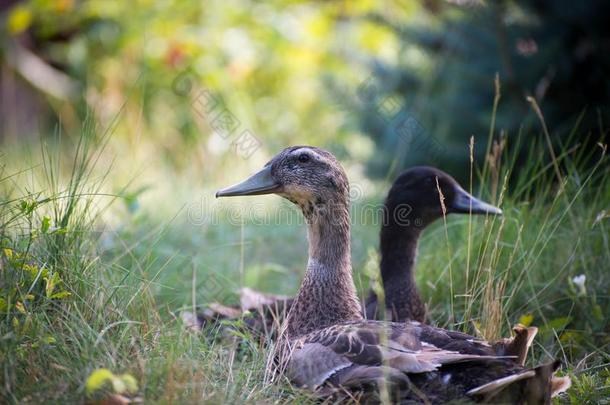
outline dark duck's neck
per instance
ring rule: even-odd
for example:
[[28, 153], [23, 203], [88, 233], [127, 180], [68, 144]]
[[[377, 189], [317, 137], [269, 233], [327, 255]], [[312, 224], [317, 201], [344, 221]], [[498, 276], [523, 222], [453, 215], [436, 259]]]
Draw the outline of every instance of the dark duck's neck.
[[287, 333], [289, 337], [295, 337], [342, 322], [363, 319], [351, 272], [350, 235], [350, 222], [347, 185], [338, 184], [336, 194], [326, 201], [317, 197], [315, 204], [309, 201], [297, 202], [301, 207], [307, 221], [309, 245], [309, 258], [306, 274], [288, 317]]
[[415, 281], [414, 272], [419, 239], [422, 229], [414, 224], [413, 217], [407, 222], [400, 223], [392, 213], [394, 207], [386, 207], [389, 214], [384, 220], [380, 235], [380, 252], [381, 256], [380, 267], [381, 276], [385, 292], [385, 309], [391, 313], [391, 319], [397, 322], [403, 322], [408, 320], [425, 321], [425, 306], [421, 298]]

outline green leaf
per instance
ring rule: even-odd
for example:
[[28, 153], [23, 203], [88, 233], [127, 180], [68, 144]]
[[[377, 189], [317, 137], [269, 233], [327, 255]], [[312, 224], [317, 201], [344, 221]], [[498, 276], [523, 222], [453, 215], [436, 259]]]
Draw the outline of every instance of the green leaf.
[[51, 218], [48, 216], [44, 216], [42, 220], [41, 227], [40, 229], [43, 234], [46, 234], [50, 228], [51, 222]]
[[568, 316], [566, 317], [562, 317], [551, 320], [548, 324], [548, 327], [557, 330], [561, 330], [565, 328], [571, 321], [572, 317]]
[[66, 291], [63, 291], [52, 294], [49, 298], [52, 299], [61, 299], [69, 297], [71, 294], [70, 292]]
[[600, 305], [599, 304], [595, 304], [593, 307], [593, 314], [594, 318], [598, 321], [603, 321], [604, 319], [604, 317], [602, 309]]

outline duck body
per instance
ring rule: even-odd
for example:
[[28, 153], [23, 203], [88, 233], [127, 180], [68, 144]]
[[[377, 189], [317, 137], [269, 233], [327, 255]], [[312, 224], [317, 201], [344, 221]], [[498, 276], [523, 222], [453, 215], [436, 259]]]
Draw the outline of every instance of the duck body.
[[[321, 393], [336, 390], [375, 395], [387, 386], [394, 401], [417, 399], [424, 403], [429, 398], [476, 399], [482, 396], [486, 398], [514, 390], [515, 384], [526, 381], [540, 388], [535, 403], [549, 402], [551, 393], [550, 382], [538, 377], [534, 370], [526, 370], [513, 360], [496, 355], [491, 345], [472, 336], [431, 327], [417, 322], [394, 323], [364, 319], [356, 294], [351, 273], [350, 246], [350, 227], [347, 178], [341, 166], [331, 153], [313, 147], [299, 146], [285, 149], [268, 163], [263, 169], [242, 183], [219, 191], [217, 197], [278, 193], [300, 206], [307, 222], [309, 245], [309, 257], [306, 274], [279, 337], [275, 357], [279, 370], [284, 371], [293, 384]], [[481, 371], [477, 380], [473, 381], [469, 367], [478, 367]], [[455, 375], [445, 382], [444, 367], [450, 367]], [[509, 399], [514, 402], [529, 398], [516, 391], [516, 397]]]

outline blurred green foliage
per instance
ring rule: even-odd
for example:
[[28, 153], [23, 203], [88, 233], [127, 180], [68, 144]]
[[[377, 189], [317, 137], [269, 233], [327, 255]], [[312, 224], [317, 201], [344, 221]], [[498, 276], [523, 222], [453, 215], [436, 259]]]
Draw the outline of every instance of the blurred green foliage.
[[[387, 155], [394, 156], [402, 167], [431, 160], [454, 173], [464, 173], [468, 164], [467, 141], [473, 134], [480, 145], [474, 152], [480, 161], [490, 152], [485, 147], [485, 139], [490, 127], [490, 117], [496, 117], [494, 131], [514, 139], [521, 133], [540, 132], [538, 120], [526, 97], [532, 96], [541, 107], [547, 122], [552, 123], [550, 130], [555, 149], [579, 143], [587, 149], [605, 138], [610, 117], [610, 86], [606, 78], [610, 68], [610, 30], [605, 17], [610, 14], [610, 3], [603, 1], [572, 2], [568, 1], [522, 0], [518, 1], [490, 1], [482, 5], [475, 2], [462, 2], [461, 6], [443, 2], [429, 2], [427, 9], [434, 18], [415, 23], [382, 13], [370, 13], [364, 18], [392, 31], [403, 45], [395, 62], [376, 61], [371, 79], [377, 84], [379, 104], [391, 100], [420, 122], [420, 132], [410, 136], [434, 137], [441, 148], [417, 148], [417, 142], [407, 136], [400, 140], [400, 117], [392, 121], [382, 120], [369, 105], [359, 114], [361, 127], [376, 141], [376, 145], [387, 153], [378, 153], [372, 164], [375, 173], [384, 175], [388, 169]], [[496, 94], [502, 99], [496, 115], [492, 114]], [[525, 149], [521, 154], [521, 162], [527, 153]], [[496, 74], [500, 81], [493, 85]], [[510, 148], [517, 142], [508, 142]]]
[[[51, 105], [62, 111], [62, 124], [66, 133], [77, 133], [81, 121], [87, 110], [93, 110], [101, 122], [108, 122], [123, 106], [126, 119], [118, 133], [134, 144], [142, 133], [166, 151], [165, 156], [178, 166], [184, 165], [196, 144], [205, 157], [215, 157], [229, 147], [217, 137], [213, 138], [210, 124], [214, 117], [202, 117], [192, 106], [196, 93], [176, 94], [172, 85], [177, 76], [186, 70], [193, 73], [194, 89], [207, 89], [220, 98], [244, 126], [264, 139], [266, 148], [273, 151], [287, 144], [299, 142], [322, 143], [345, 141], [345, 131], [341, 131], [339, 113], [322, 100], [326, 96], [319, 77], [325, 74], [346, 72], [348, 66], [332, 49], [338, 41], [330, 40], [338, 17], [354, 8], [371, 6], [343, 6], [337, 3], [290, 3], [283, 7], [282, 2], [220, 1], [139, 1], [135, 3], [100, 0], [87, 1], [24, 1], [4, 11], [4, 29], [8, 31], [2, 47], [7, 65], [12, 69], [10, 48], [16, 46], [30, 50], [50, 66], [66, 74], [79, 91], [63, 100], [50, 100]], [[23, 76], [18, 69], [14, 69], [18, 77]]]
[[[467, 173], [469, 137], [476, 136], [475, 156], [484, 159], [494, 96], [494, 76], [499, 75], [503, 102], [498, 111], [494, 131], [515, 138], [522, 127], [526, 133], [540, 129], [525, 96], [535, 96], [549, 122], [555, 147], [566, 143], [567, 136], [578, 126], [577, 142], [591, 145], [605, 137], [610, 89], [605, 78], [610, 66], [610, 33], [604, 17], [610, 13], [608, 3], [601, 0], [581, 2], [539, 0], [383, 2], [366, 0], [349, 2], [260, 1], [188, 1], [29, 0], [11, 2], [0, 9], [2, 66], [7, 70], [2, 86], [7, 87], [11, 80], [30, 82], [23, 66], [15, 62], [15, 48], [29, 50], [54, 71], [65, 75], [63, 98], [41, 85], [33, 85], [51, 108], [47, 114], [61, 113], [64, 132], [76, 134], [87, 111], [93, 110], [101, 122], [108, 122], [123, 108], [126, 118], [117, 132], [126, 139], [128, 149], [137, 148], [136, 144], [150, 139], [170, 164], [181, 167], [194, 162], [215, 166], [244, 128], [259, 138], [269, 154], [288, 144], [308, 143], [328, 146], [341, 156], [370, 161], [371, 174], [384, 176], [392, 166], [396, 169], [416, 163], [434, 163], [458, 175]], [[201, 89], [219, 98], [240, 126], [230, 138], [214, 135], [214, 114], [204, 115], [193, 106]], [[6, 94], [4, 134], [8, 138], [22, 135], [18, 125], [11, 125], [10, 99]], [[370, 80], [376, 83], [379, 97], [374, 103], [363, 103], [358, 91]], [[176, 92], [173, 81], [187, 70], [193, 78], [189, 92]], [[403, 111], [397, 120], [384, 119], [379, 112], [385, 108]], [[41, 123], [40, 133], [47, 134], [52, 119]], [[397, 126], [405, 119], [410, 120], [402, 131]], [[364, 138], [364, 134], [374, 142], [375, 151]]]

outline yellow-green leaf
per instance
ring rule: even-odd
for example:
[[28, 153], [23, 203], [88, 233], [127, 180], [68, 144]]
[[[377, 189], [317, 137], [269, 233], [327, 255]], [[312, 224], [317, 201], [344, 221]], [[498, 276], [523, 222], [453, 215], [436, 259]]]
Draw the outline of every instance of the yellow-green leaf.
[[90, 394], [98, 390], [104, 386], [108, 382], [113, 382], [114, 379], [116, 379], [115, 375], [109, 370], [105, 368], [100, 368], [92, 372], [87, 379], [86, 384], [86, 390], [88, 394]]
[[3, 251], [4, 255], [9, 259], [11, 259], [13, 256], [13, 250], [9, 248], [4, 248]]
[[136, 393], [138, 390], [138, 385], [137, 381], [132, 375], [128, 374], [123, 374], [118, 377], [123, 381], [123, 382], [128, 392], [132, 393]]
[[29, 273], [30, 281], [34, 281], [38, 275], [39, 271], [39, 270], [35, 265], [25, 264], [22, 267], [25, 272]]
[[112, 380], [112, 384], [114, 392], [118, 394], [123, 394], [126, 390], [126, 385], [123, 380], [115, 376]]
[[66, 291], [62, 291], [57, 293], [52, 294], [49, 298], [52, 299], [61, 299], [69, 297], [71, 294], [71, 293]]
[[565, 317], [555, 318], [548, 323], [548, 327], [553, 328], [551, 329], [559, 330], [563, 329], [570, 323], [572, 319], [569, 315]]
[[57, 284], [61, 281], [58, 273], [53, 273], [51, 277], [47, 277], [45, 278], [46, 284], [45, 292], [47, 297], [50, 298]]
[[56, 339], [52, 336], [47, 336], [42, 340], [47, 344], [51, 344], [56, 342]]
[[10, 13], [8, 17], [7, 25], [8, 29], [11, 34], [18, 34], [28, 29], [31, 24], [32, 20], [32, 14], [29, 8], [20, 5], [13, 8]]
[[532, 314], [524, 314], [526, 315], [522, 315], [519, 319], [519, 323], [527, 327], [528, 326], [530, 326], [534, 318]]

